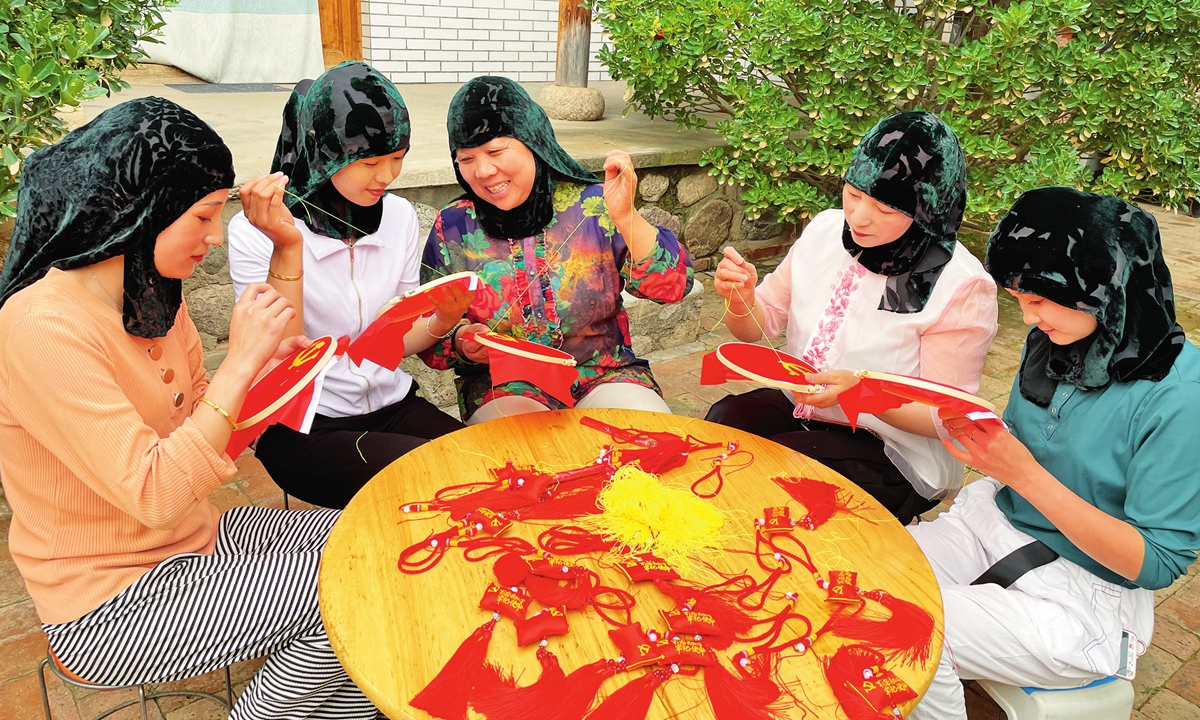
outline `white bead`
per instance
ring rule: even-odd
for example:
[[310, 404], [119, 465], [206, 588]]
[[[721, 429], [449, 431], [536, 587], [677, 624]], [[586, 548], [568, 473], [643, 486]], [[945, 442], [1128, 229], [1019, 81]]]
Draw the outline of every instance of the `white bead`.
[[804, 654], [807, 648], [803, 642], [795, 644], [795, 650], [800, 654]]
[[406, 505], [402, 507], [402, 512], [405, 513], [409, 513], [410, 511], [410, 506]]
[[739, 665], [744, 668], [748, 666], [750, 661], [748, 657], [743, 657], [739, 659]]
[[873, 676], [873, 671], [869, 668], [863, 669], [863, 676], [864, 680], [870, 680]]
[[430, 546], [434, 548], [438, 547], [439, 543], [438, 539], [434, 539], [430, 541]]
[[525, 481], [524, 478], [518, 478], [516, 482], [516, 486], [518, 487], [522, 487], [523, 486]]
[[481, 531], [484, 529], [484, 525], [481, 523], [477, 523], [475, 527], [477, 531]]
[[677, 673], [681, 670], [680, 669], [679, 665], [673, 663], [670, 667], [672, 673]]
[[652, 631], [651, 631], [647, 633], [648, 639], [652, 641], [657, 641], [658, 637], [656, 633]]
[[778, 552], [775, 552], [773, 556], [776, 561], [782, 560], [782, 554]]

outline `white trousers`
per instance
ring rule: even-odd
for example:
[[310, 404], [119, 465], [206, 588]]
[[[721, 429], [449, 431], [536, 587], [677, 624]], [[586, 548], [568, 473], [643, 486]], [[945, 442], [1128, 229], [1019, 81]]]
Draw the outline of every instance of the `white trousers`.
[[998, 560], [1034, 539], [1013, 527], [994, 502], [1000, 483], [987, 477], [962, 489], [950, 511], [932, 522], [907, 527], [929, 560], [940, 585], [945, 619], [945, 635], [941, 658], [933, 683], [910, 717], [914, 720], [967, 720], [961, 679], [990, 679], [1014, 686], [1057, 688], [1076, 687], [1113, 674], [1118, 669], [1122, 629], [1132, 630], [1142, 643], [1141, 652], [1148, 646], [1153, 629], [1153, 592], [1145, 589], [1130, 590], [1104, 580], [1062, 557], [1026, 574], [1007, 589], [994, 584], [971, 586], [972, 582]]
[[[671, 410], [659, 394], [653, 390], [633, 383], [617, 382], [606, 382], [597, 386], [590, 391], [574, 406], [579, 409], [598, 408], [614, 408], [651, 411], [670, 414]], [[531, 398], [520, 396], [503, 396], [489, 402], [480, 407], [466, 422], [468, 426], [495, 419], [527, 413], [548, 411], [550, 409]]]

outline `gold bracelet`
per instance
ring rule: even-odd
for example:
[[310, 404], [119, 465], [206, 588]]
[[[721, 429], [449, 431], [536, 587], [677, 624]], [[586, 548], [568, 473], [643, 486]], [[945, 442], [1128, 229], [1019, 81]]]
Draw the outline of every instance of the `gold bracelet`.
[[229, 423], [231, 430], [236, 432], [240, 429], [238, 423], [233, 419], [229, 413], [224, 410], [221, 406], [204, 396], [200, 396], [199, 401], [204, 403], [209, 406], [222, 416]]
[[726, 308], [726, 312], [730, 315], [737, 318], [747, 317], [747, 316], [751, 315], [756, 306], [756, 297], [754, 302], [745, 314], [739, 315], [731, 311], [731, 305], [727, 303]]
[[268, 270], [268, 276], [285, 281], [297, 281], [301, 279], [303, 275], [303, 272], [296, 275], [283, 275], [270, 270]]

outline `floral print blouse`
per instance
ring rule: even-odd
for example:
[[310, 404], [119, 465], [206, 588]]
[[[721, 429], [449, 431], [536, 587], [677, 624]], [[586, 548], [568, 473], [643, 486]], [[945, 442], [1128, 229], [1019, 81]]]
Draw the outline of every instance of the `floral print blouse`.
[[[487, 236], [476, 219], [473, 201], [455, 200], [439, 212], [425, 249], [422, 270], [423, 283], [454, 272], [474, 271], [484, 282], [466, 316], [470, 323], [485, 323], [496, 332], [563, 350], [575, 358], [580, 377], [571, 388], [576, 401], [601, 382], [629, 382], [658, 390], [648, 364], [634, 355], [621, 292], [663, 303], [674, 303], [685, 297], [694, 283], [691, 261], [672, 232], [658, 227], [657, 244], [651, 255], [635, 263], [608, 213], [601, 184], [584, 185], [561, 181], [554, 192], [554, 218], [538, 235], [524, 238], [498, 239]], [[565, 406], [528, 382], [511, 382], [493, 388], [486, 364], [476, 364], [455, 355], [448, 338], [420, 354], [426, 364], [435, 369], [455, 369], [459, 377], [460, 410], [464, 420], [485, 403], [504, 395], [520, 395], [532, 398], [554, 410]]]

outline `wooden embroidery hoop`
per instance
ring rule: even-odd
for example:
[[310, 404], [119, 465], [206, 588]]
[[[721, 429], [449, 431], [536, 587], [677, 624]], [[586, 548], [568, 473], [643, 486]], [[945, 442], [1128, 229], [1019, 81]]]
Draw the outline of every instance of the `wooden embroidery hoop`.
[[992, 403], [954, 387], [922, 379], [883, 372], [861, 370], [855, 372], [856, 377], [880, 381], [885, 384], [881, 389], [890, 394], [921, 404], [939, 407], [944, 407], [932, 401], [929, 397], [915, 392], [906, 394], [905, 388], [912, 388], [923, 391], [937, 393], [956, 400], [978, 406], [982, 410], [998, 415], [998, 411]]
[[566, 352], [550, 347], [500, 334], [493, 331], [475, 333], [474, 338], [478, 343], [492, 349], [530, 360], [572, 367], [576, 367], [576, 360]]
[[[734, 372], [752, 381], [769, 386], [806, 394], [814, 394], [824, 391], [823, 387], [803, 382], [794, 382], [783, 377], [783, 372], [793, 377], [801, 377], [805, 374], [818, 372], [815, 368], [790, 354], [757, 344], [740, 342], [728, 342], [720, 345], [715, 351], [717, 359], [725, 366]], [[783, 367], [783, 363], [794, 364], [801, 369], [802, 373], [793, 373]], [[780, 376], [774, 377], [759, 371], [766, 369], [771, 370], [780, 369]], [[758, 371], [749, 369], [747, 366], [755, 367]]]
[[[388, 321], [392, 321], [423, 316], [435, 310], [433, 303], [428, 300], [428, 294], [442, 286], [454, 283], [460, 283], [464, 280], [468, 281], [466, 289], [473, 292], [479, 288], [481, 280], [476, 273], [469, 271], [464, 271], [441, 277], [407, 291], [391, 300], [392, 305], [378, 314], [372, 324], [386, 317]], [[415, 302], [416, 299], [425, 299], [424, 303]]]
[[[252, 407], [255, 401], [262, 402], [255, 395], [255, 389], [260, 387], [265, 391], [271, 387], [279, 387], [289, 382], [279, 395], [249, 417], [238, 421], [239, 429], [247, 429], [267, 419], [300, 393], [311, 383], [336, 354], [338, 343], [332, 336], [325, 336], [315, 340], [307, 346], [293, 353], [279, 363], [269, 372], [253, 384], [247, 394], [241, 412], [246, 413], [248, 404]], [[297, 379], [290, 379], [286, 377], [289, 373], [295, 374], [294, 368], [306, 366], [304, 373]]]

